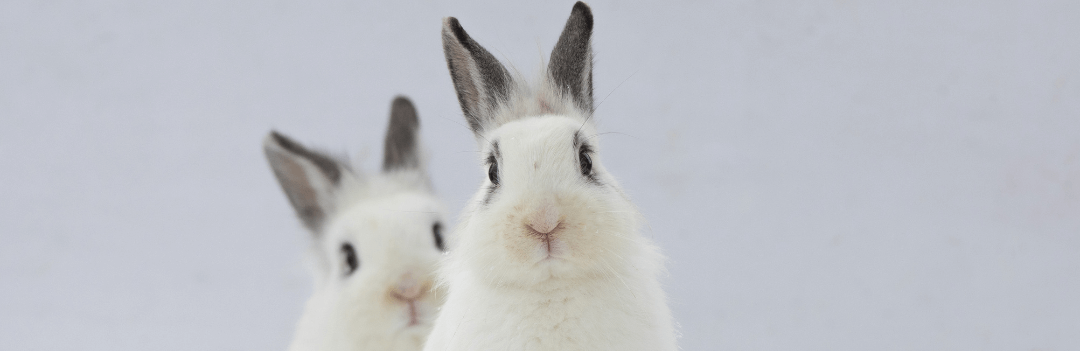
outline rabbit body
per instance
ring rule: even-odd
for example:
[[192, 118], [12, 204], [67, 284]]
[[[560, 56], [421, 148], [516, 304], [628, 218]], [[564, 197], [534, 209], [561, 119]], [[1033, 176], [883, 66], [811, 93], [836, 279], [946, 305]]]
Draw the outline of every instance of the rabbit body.
[[431, 190], [418, 153], [415, 110], [407, 100], [399, 98], [393, 106], [382, 173], [364, 174], [351, 170], [342, 162], [308, 149], [275, 132], [265, 138], [264, 148], [275, 174], [300, 218], [312, 233], [309, 261], [315, 274], [315, 286], [296, 328], [289, 350], [420, 350], [432, 325], [437, 308], [441, 305], [443, 297], [434, 286], [434, 273], [442, 252], [441, 229], [444, 209]]
[[444, 49], [462, 108], [476, 136], [488, 179], [465, 208], [456, 231], [456, 244], [444, 260], [439, 274], [440, 284], [448, 287], [447, 298], [424, 350], [676, 350], [675, 331], [665, 296], [658, 279], [663, 270], [663, 258], [656, 246], [640, 233], [641, 217], [613, 177], [601, 166], [595, 128], [591, 123], [591, 50], [589, 44], [592, 22], [590, 9], [579, 1], [554, 51], [547, 74], [531, 86], [512, 76], [451, 17], [444, 22]]

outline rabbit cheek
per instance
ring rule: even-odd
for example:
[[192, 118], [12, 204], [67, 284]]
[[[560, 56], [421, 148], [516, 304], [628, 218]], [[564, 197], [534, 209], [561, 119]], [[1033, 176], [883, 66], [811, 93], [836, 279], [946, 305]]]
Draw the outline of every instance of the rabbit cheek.
[[619, 258], [611, 257], [613, 252], [618, 252], [625, 239], [613, 237], [615, 231], [610, 222], [621, 222], [608, 212], [609, 206], [588, 196], [573, 196], [567, 200], [567, 204], [575, 204], [566, 208], [567, 212], [576, 214], [563, 223], [565, 227], [559, 240], [560, 244], [567, 248], [560, 248], [560, 255], [572, 259], [581, 273], [590, 274], [608, 270], [605, 261], [611, 261]]

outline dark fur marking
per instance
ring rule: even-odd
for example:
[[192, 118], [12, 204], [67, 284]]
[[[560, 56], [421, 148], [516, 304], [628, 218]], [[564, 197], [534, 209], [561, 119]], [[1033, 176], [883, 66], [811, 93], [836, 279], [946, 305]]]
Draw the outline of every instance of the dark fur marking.
[[[498, 171], [498, 165], [501, 160], [501, 155], [498, 142], [497, 140], [492, 143], [492, 149], [485, 163], [489, 166], [489, 171], [493, 164]], [[499, 183], [492, 183], [487, 188], [487, 192], [483, 200], [483, 205], [488, 205], [499, 187]], [[496, 179], [500, 178], [501, 174], [497, 174]]]
[[[471, 129], [478, 134], [482, 131], [485, 122], [490, 122], [495, 116], [481, 116], [482, 106], [486, 106], [493, 111], [501, 103], [508, 100], [511, 90], [511, 77], [506, 69], [494, 56], [475, 41], [467, 34], [456, 18], [450, 17], [445, 22], [443, 37], [443, 49], [460, 104]], [[479, 77], [472, 77], [471, 67], [475, 66]], [[474, 86], [477, 81], [483, 86]]]
[[432, 230], [435, 242], [436, 247], [440, 251], [445, 252], [444, 240], [442, 234], [442, 226], [441, 222], [435, 222], [432, 227]]
[[339, 184], [341, 176], [341, 171], [340, 167], [336, 161], [329, 157], [319, 153], [311, 151], [281, 134], [275, 131], [270, 131], [275, 142], [284, 149], [311, 162], [335, 185]]
[[[583, 154], [590, 156], [594, 154], [592, 147], [588, 144], [579, 131], [574, 134], [574, 141], [573, 139], [574, 148], [579, 156]], [[595, 167], [592, 167], [588, 173], [582, 173], [583, 177], [590, 183], [598, 186], [602, 184], [596, 175]], [[579, 158], [579, 164], [583, 161]], [[580, 167], [578, 171], [581, 171]]]
[[580, 109], [591, 114], [593, 110], [593, 93], [592, 70], [593, 57], [591, 47], [591, 37], [593, 26], [593, 18], [590, 8], [580, 1], [575, 4], [549, 60], [548, 73], [556, 86], [573, 99]]
[[360, 262], [356, 251], [352, 245], [348, 242], [344, 242], [341, 246], [340, 250], [344, 257], [345, 263], [344, 272], [346, 277], [350, 276], [354, 272], [359, 268]]
[[483, 200], [483, 205], [489, 205], [498, 187], [493, 185], [489, 185], [487, 189], [487, 192]]
[[398, 96], [393, 101], [391, 108], [390, 119], [384, 143], [384, 155], [382, 167], [383, 171], [390, 171], [398, 169], [420, 169], [420, 159], [418, 147], [418, 138], [419, 122], [416, 109], [409, 99], [403, 96]]
[[338, 185], [343, 171], [338, 162], [324, 155], [307, 149], [276, 131], [271, 131], [271, 138], [274, 144], [281, 148], [284, 152], [265, 150], [273, 172], [300, 220], [315, 235], [319, 235], [324, 221], [329, 210], [320, 205], [319, 194], [312, 186], [311, 181], [308, 177], [298, 159], [303, 159], [312, 163], [334, 187]]

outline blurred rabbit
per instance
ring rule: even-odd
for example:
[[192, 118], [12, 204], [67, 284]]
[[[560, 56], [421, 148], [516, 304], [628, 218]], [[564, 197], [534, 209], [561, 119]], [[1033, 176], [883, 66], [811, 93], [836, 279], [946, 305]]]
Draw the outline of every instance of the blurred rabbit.
[[461, 107], [478, 143], [487, 179], [463, 212], [457, 231], [455, 245], [440, 271], [440, 282], [448, 287], [448, 297], [424, 350], [676, 350], [675, 329], [658, 276], [663, 268], [661, 253], [640, 231], [640, 216], [614, 178], [601, 165], [597, 135], [590, 119], [593, 113], [591, 36], [593, 21], [590, 7], [578, 1], [572, 11], [539, 84], [529, 85], [514, 77], [492, 55], [469, 36], [454, 17], [444, 19], [442, 34], [444, 51]]
[[393, 100], [381, 172], [370, 176], [349, 169], [347, 165], [322, 153], [313, 151], [274, 131], [264, 139], [264, 150], [275, 175], [300, 219], [312, 234], [315, 281], [314, 293], [307, 302], [289, 350], [419, 350], [431, 328], [435, 313], [442, 301], [443, 295], [434, 290], [434, 271], [446, 244], [442, 235], [444, 212], [442, 205], [433, 193], [423, 165], [418, 132], [419, 123], [415, 108], [407, 98], [399, 97]]

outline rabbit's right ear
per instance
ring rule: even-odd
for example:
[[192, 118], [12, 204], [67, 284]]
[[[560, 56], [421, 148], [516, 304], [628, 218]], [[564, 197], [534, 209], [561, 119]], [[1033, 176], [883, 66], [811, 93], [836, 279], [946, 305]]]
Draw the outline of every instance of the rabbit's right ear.
[[327, 156], [307, 149], [282, 134], [273, 131], [264, 139], [263, 148], [275, 175], [303, 224], [316, 235], [319, 234], [328, 216], [333, 213], [336, 199], [335, 195], [340, 187], [346, 171], [338, 162]]
[[485, 128], [493, 127], [494, 114], [500, 103], [508, 99], [512, 91], [513, 79], [503, 65], [490, 53], [470, 37], [461, 26], [456, 18], [450, 17], [443, 20], [442, 35], [443, 49], [460, 104], [471, 129], [479, 136]]

